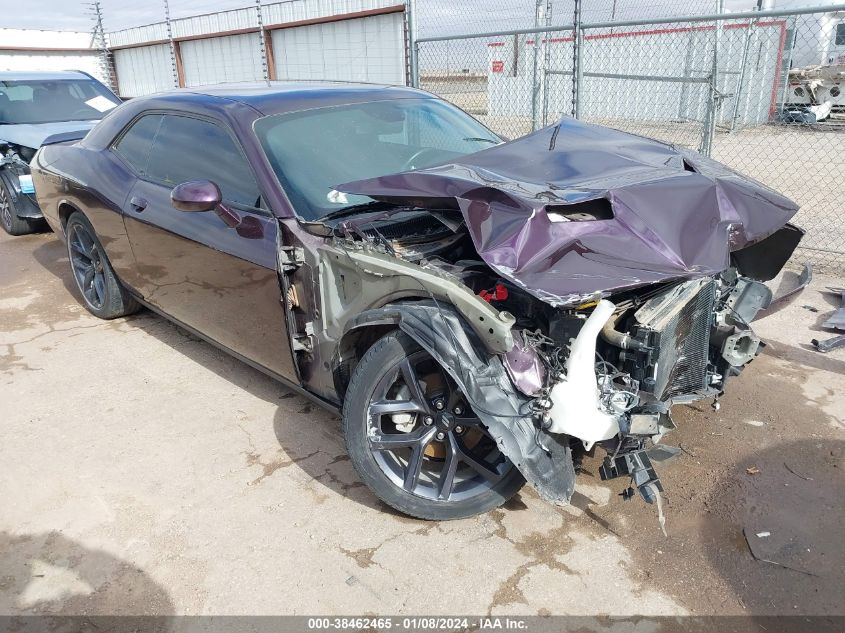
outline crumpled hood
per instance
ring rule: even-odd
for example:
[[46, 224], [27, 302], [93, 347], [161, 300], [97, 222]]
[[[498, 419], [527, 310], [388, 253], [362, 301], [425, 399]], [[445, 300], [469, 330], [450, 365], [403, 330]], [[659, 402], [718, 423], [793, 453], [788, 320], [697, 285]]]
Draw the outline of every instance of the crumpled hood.
[[[339, 185], [338, 190], [391, 202], [443, 207], [444, 201], [456, 201], [480, 257], [502, 276], [552, 305], [572, 305], [600, 292], [604, 294], [661, 281], [715, 274], [728, 267], [730, 252], [760, 240], [782, 227], [799, 209], [795, 203], [762, 184], [737, 173], [694, 152], [630, 134], [565, 118], [559, 123], [513, 141], [438, 166]], [[578, 203], [604, 199], [613, 216], [607, 219], [567, 220], [566, 215], [586, 207]]]
[[14, 124], [0, 125], [0, 140], [18, 145], [35, 149], [40, 148], [46, 138], [56, 134], [80, 131], [87, 131], [94, 127], [98, 121], [73, 121], [33, 124]]

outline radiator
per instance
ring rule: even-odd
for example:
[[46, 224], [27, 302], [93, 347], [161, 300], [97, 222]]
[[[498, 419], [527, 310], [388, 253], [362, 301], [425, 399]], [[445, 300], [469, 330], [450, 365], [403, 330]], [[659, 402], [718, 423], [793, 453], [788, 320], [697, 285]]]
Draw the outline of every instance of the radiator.
[[650, 391], [661, 400], [666, 400], [674, 396], [690, 394], [703, 390], [707, 387], [708, 352], [715, 300], [716, 287], [713, 278], [705, 278], [679, 284], [666, 292], [651, 299], [641, 306], [635, 314], [637, 338], [647, 339], [652, 351], [643, 387]]

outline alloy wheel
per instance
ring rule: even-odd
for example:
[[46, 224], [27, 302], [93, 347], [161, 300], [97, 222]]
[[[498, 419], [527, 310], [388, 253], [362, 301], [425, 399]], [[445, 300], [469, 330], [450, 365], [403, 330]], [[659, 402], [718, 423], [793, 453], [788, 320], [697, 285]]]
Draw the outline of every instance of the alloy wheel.
[[68, 235], [69, 252], [73, 274], [78, 287], [87, 303], [94, 309], [99, 309], [103, 307], [105, 301], [106, 287], [105, 273], [102, 254], [94, 238], [84, 226], [78, 223], [73, 223]]
[[381, 471], [397, 486], [417, 496], [442, 501], [465, 500], [482, 494], [506, 477], [513, 467], [512, 463], [504, 456], [452, 380], [426, 351], [418, 351], [405, 358], [388, 370], [377, 384], [367, 410], [369, 447]]

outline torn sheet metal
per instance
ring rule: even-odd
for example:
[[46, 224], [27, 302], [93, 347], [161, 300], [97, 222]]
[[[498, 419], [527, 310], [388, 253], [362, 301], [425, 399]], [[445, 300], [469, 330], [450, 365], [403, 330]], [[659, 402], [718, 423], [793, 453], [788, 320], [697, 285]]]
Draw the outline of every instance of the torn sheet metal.
[[715, 274], [728, 267], [730, 253], [763, 239], [782, 227], [799, 209], [795, 203], [763, 185], [694, 152], [630, 134], [565, 118], [559, 124], [446, 164], [340, 185], [336, 189], [390, 202], [443, 209], [444, 201], [460, 209], [479, 256], [501, 275], [551, 305], [572, 305], [592, 296], [668, 280]]

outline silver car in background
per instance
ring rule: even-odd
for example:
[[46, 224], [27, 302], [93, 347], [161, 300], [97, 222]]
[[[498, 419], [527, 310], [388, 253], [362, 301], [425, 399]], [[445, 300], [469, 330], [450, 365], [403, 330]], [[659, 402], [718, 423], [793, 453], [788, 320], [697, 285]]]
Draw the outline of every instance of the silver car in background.
[[34, 193], [29, 164], [36, 151], [46, 143], [74, 141], [81, 139], [108, 112], [121, 103], [120, 99], [97, 79], [82, 71], [63, 71], [59, 72], [0, 72], [0, 226], [11, 235], [27, 234], [45, 226]]

